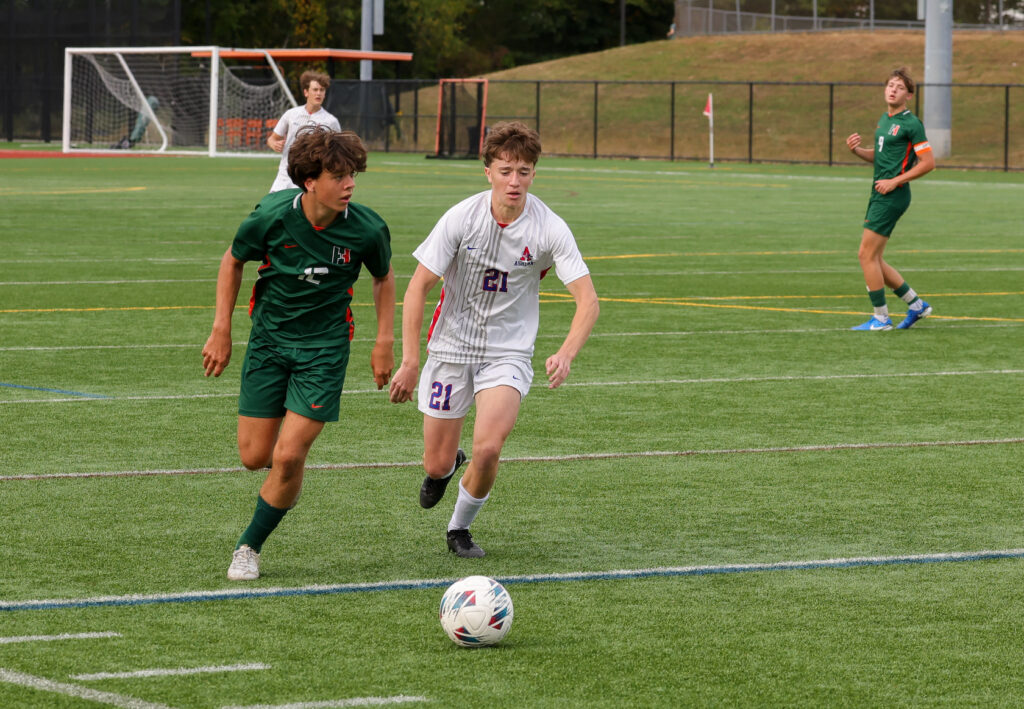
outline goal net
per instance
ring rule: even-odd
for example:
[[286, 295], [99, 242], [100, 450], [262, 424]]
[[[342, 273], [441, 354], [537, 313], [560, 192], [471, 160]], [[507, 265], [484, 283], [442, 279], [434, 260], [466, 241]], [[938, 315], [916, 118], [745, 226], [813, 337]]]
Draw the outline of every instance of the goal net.
[[63, 151], [120, 151], [225, 155], [275, 154], [266, 146], [266, 138], [284, 111], [297, 104], [275, 62], [266, 51], [258, 50], [261, 59], [243, 66], [234, 61], [230, 65], [221, 57], [219, 47], [154, 47], [146, 48], [66, 48], [65, 53], [63, 134]]
[[437, 130], [435, 144], [435, 156], [439, 158], [477, 158], [481, 153], [485, 131], [488, 79], [441, 79], [439, 85]]

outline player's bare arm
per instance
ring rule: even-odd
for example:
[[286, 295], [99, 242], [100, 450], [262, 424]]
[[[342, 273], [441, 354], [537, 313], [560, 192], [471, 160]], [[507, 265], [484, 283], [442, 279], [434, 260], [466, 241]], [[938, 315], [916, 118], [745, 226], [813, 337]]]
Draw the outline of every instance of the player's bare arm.
[[282, 153], [286, 140], [286, 138], [275, 133], [272, 130], [269, 136], [268, 135], [267, 144], [272, 150], [278, 153]]
[[546, 372], [548, 376], [550, 389], [558, 388], [569, 376], [571, 364], [589, 337], [598, 318], [600, 309], [597, 295], [591, 277], [587, 275], [571, 282], [566, 286], [576, 303], [576, 311], [567, 337], [557, 352], [546, 360]]
[[893, 178], [879, 180], [875, 182], [875, 190], [881, 194], [887, 194], [903, 184], [920, 177], [932, 171], [935, 167], [935, 162], [934, 155], [931, 148], [923, 152], [918, 154], [918, 163], [912, 168], [906, 172]]
[[216, 302], [213, 329], [202, 351], [205, 376], [219, 376], [230, 362], [232, 346], [231, 335], [231, 321], [242, 279], [244, 263], [233, 256], [229, 248], [223, 256], [219, 269], [216, 290]]
[[847, 146], [853, 154], [865, 161], [870, 163], [874, 163], [874, 150], [861, 147], [861, 136], [857, 133], [849, 135], [846, 140]]
[[389, 268], [388, 274], [381, 278], [373, 277], [373, 297], [376, 313], [378, 329], [375, 345], [371, 354], [371, 368], [379, 391], [388, 383], [394, 368], [394, 355], [393, 351], [394, 337], [395, 281], [393, 268]]
[[423, 321], [423, 314], [427, 296], [440, 280], [438, 276], [422, 265], [418, 265], [404, 295], [403, 302], [402, 341], [402, 362], [391, 383], [390, 390], [390, 400], [394, 403], [401, 403], [412, 400], [416, 387], [420, 362], [420, 339]]

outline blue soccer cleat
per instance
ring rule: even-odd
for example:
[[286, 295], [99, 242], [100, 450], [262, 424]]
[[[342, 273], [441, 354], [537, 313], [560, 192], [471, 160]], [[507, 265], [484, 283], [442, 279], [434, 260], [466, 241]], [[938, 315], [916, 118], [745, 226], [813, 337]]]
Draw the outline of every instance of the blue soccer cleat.
[[854, 331], [882, 331], [891, 330], [893, 327], [891, 319], [887, 317], [884, 321], [880, 320], [873, 316], [869, 320], [862, 324], [851, 328]]
[[897, 329], [908, 329], [920, 320], [929, 316], [932, 312], [932, 307], [926, 302], [922, 300], [921, 302], [923, 306], [921, 309], [917, 310], [909, 309], [905, 318], [897, 327]]

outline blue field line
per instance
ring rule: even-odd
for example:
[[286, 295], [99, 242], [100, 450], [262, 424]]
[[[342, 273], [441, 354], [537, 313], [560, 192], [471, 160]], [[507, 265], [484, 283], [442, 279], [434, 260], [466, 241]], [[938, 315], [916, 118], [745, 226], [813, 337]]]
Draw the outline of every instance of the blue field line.
[[[642, 569], [504, 576], [495, 576], [503, 584], [613, 580], [632, 580], [660, 577], [680, 577], [755, 572], [844, 569], [863, 567], [1018, 559], [1024, 559], [1024, 549], [1010, 549], [895, 556], [863, 557], [786, 562], [669, 567]], [[453, 578], [326, 585], [285, 588], [260, 588], [230, 589], [164, 594], [109, 596], [87, 598], [14, 601], [0, 601], [0, 611], [53, 610], [79, 608], [129, 606], [306, 596], [444, 588], [454, 582]]]
[[71, 391], [53, 388], [37, 387], [4, 382], [0, 382], [0, 387], [48, 392], [78, 397], [93, 399], [111, 399], [111, 396]]

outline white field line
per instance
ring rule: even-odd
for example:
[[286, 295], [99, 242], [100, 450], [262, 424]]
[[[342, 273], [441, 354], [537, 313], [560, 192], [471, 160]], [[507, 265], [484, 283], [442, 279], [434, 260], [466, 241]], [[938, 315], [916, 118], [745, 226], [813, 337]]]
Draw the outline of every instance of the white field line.
[[122, 637], [121, 633], [110, 631], [102, 632], [89, 632], [68, 634], [0, 637], [0, 644], [58, 641], [80, 639], [92, 639]]
[[[994, 439], [900, 442], [869, 442], [751, 448], [701, 449], [666, 451], [604, 452], [562, 455], [502, 457], [500, 463], [563, 462], [636, 458], [660, 458], [675, 457], [821, 452], [833, 452], [853, 450], [895, 449], [1019, 444], [1024, 442], [1024, 438], [1001, 438]], [[0, 482], [27, 480], [50, 480], [76, 478], [103, 478], [171, 476], [252, 472], [242, 467], [221, 468], [165, 469], [0, 475]], [[360, 463], [331, 463], [306, 465], [305, 470], [348, 470], [401, 468], [410, 467], [417, 468], [423, 463], [419, 460], [397, 462], [383, 461]], [[255, 471], [262, 475], [264, 471]]]
[[[537, 169], [539, 174], [550, 172], [561, 172], [585, 174], [607, 174], [614, 177], [624, 175], [671, 177], [696, 177], [704, 179], [711, 178], [708, 184], [730, 178], [756, 179], [764, 181], [777, 180], [865, 184], [865, 179], [860, 177], [799, 175], [768, 173], [752, 173], [732, 172], [728, 166], [711, 176], [706, 170], [649, 170], [544, 166]], [[986, 183], [945, 179], [929, 179], [921, 184], [961, 187], [978, 187], [982, 188], [999, 187], [1024, 191], [1024, 183]], [[481, 170], [481, 165], [474, 163], [467, 164], [451, 162], [445, 166], [456, 169]], [[382, 161], [381, 165], [415, 167], [411, 164], [394, 161]]]
[[0, 286], [24, 286], [87, 285], [110, 285], [176, 283], [216, 283], [216, 278], [205, 278], [177, 279], [128, 279], [106, 280], [89, 280], [73, 281], [69, 280], [57, 281], [14, 281], [0, 282]]
[[[914, 565], [934, 563], [968, 562], [1024, 559], [1024, 549], [1010, 549], [857, 557], [845, 557], [811, 560], [789, 560], [773, 562], [718, 564], [587, 571], [495, 577], [502, 584], [576, 582], [753, 573], [834, 569], [850, 569], [878, 566]], [[296, 587], [240, 587], [170, 593], [11, 601], [0, 601], [0, 612], [102, 607], [130, 607], [158, 604], [247, 600], [360, 593], [371, 593], [446, 588], [455, 579], [433, 578], [338, 584], [319, 584]]]
[[[566, 388], [593, 387], [688, 385], [805, 381], [831, 381], [917, 377], [982, 376], [1023, 374], [1023, 369], [1002, 369], [998, 370], [979, 370], [924, 372], [815, 375], [785, 375], [754, 377], [736, 377], [634, 380], [582, 382], [567, 382], [561, 386]], [[236, 397], [238, 392], [222, 392], [213, 394], [115, 396], [90, 396], [35, 399], [20, 399], [0, 400], [0, 405], [13, 404], [38, 404], [96, 402], [187, 400]], [[368, 389], [345, 390], [348, 395], [374, 394], [386, 397], [386, 390]]]
[[69, 678], [80, 681], [93, 681], [111, 679], [144, 678], [152, 677], [183, 676], [201, 674], [245, 671], [266, 670], [271, 669], [271, 665], [260, 663], [251, 663], [247, 664], [241, 664], [197, 667], [193, 668], [176, 668], [148, 669], [120, 672], [106, 672], [71, 675]]
[[279, 705], [270, 705], [266, 704], [239, 706], [228, 706], [221, 709], [329, 709], [351, 707], [377, 706], [415, 702], [430, 702], [428, 698], [421, 696], [412, 696], [399, 695], [390, 697], [367, 697], [306, 702], [291, 703]]
[[83, 699], [124, 709], [171, 709], [167, 705], [148, 702], [128, 696], [95, 690], [90, 688], [72, 684], [59, 682], [11, 670], [0, 668], [0, 682], [4, 682], [34, 689]]
[[[589, 339], [604, 338], [697, 336], [798, 334], [832, 334], [849, 331], [846, 326], [827, 328], [744, 329], [712, 330], [702, 330], [606, 332], [596, 332], [591, 334]], [[201, 350], [201, 343], [160, 343], [154, 344], [67, 345], [63, 346], [0, 346], [0, 352], [50, 352], [104, 350], [188, 349]], [[943, 329], [983, 329], [1024, 327], [1022, 323], [950, 323], [943, 325]], [[564, 333], [543, 333], [538, 335], [538, 339], [551, 339], [564, 340]], [[352, 342], [373, 342], [375, 338], [355, 338]], [[232, 344], [238, 347], [247, 347], [247, 341], [237, 341]]]
[[1005, 369], [1001, 370], [980, 370], [925, 372], [824, 375], [785, 375], [754, 377], [710, 378], [638, 380], [566, 383], [562, 387], [603, 387], [658, 385], [669, 384], [694, 384], [749, 383], [781, 381], [825, 381], [916, 377], [931, 377], [1024, 374], [1023, 369]]

